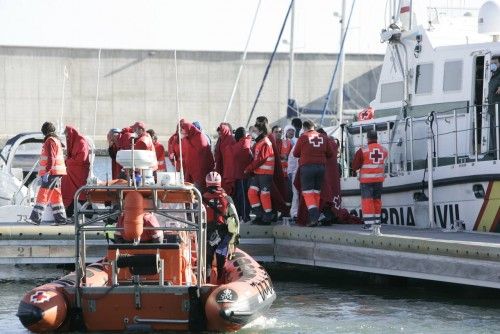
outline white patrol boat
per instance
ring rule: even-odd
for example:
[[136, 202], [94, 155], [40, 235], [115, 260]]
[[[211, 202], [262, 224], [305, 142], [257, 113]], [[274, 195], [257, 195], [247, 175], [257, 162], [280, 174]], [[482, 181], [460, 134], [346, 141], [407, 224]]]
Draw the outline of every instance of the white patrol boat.
[[[357, 149], [366, 144], [366, 132], [374, 128], [378, 133], [378, 141], [389, 150], [382, 200], [383, 204], [381, 219], [383, 224], [414, 226], [422, 228], [432, 227], [483, 232], [500, 232], [500, 175], [499, 106], [490, 107], [488, 99], [488, 84], [492, 74], [490, 68], [491, 58], [500, 55], [500, 4], [495, 1], [486, 1], [479, 11], [454, 9], [455, 16], [446, 16], [443, 9], [416, 8], [424, 1], [400, 1], [391, 25], [381, 33], [382, 42], [388, 43], [375, 99], [371, 104], [375, 111], [375, 118], [341, 126], [343, 139], [342, 152], [344, 161], [351, 162]], [[358, 178], [348, 168], [344, 168], [341, 184], [342, 194], [342, 206], [357, 216], [362, 216]], [[477, 22], [478, 33], [471, 34], [464, 31], [473, 26], [471, 22]], [[490, 135], [490, 123], [495, 126], [496, 138]]]

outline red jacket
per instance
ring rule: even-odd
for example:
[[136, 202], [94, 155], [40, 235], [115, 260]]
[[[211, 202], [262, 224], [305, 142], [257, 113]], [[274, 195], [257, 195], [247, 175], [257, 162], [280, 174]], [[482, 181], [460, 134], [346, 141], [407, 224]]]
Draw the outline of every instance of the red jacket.
[[229, 181], [234, 180], [234, 159], [231, 148], [234, 143], [236, 142], [233, 136], [229, 127], [226, 123], [221, 123], [219, 127], [220, 129], [220, 135], [215, 147], [214, 154], [216, 169], [217, 172], [221, 175], [223, 180]]
[[127, 128], [123, 128], [121, 133], [118, 139], [118, 150], [127, 150], [131, 149], [132, 145], [131, 140], [133, 133], [133, 131], [131, 127], [125, 127]]
[[165, 171], [166, 169], [166, 162], [165, 164], [166, 155], [164, 146], [158, 141], [154, 142], [156, 143], [153, 143], [156, 154], [158, 166], [158, 170], [161, 171]]
[[245, 179], [246, 177], [245, 172], [244, 174], [245, 169], [252, 161], [251, 137], [247, 136], [234, 143], [231, 147], [231, 152], [234, 163], [233, 176], [235, 180]]
[[[66, 126], [66, 139], [67, 157], [65, 161], [67, 169], [67, 175], [63, 176], [61, 186], [63, 201], [65, 207], [67, 207], [73, 202], [73, 198], [77, 190], [86, 184], [90, 168], [89, 154], [90, 148], [88, 143], [84, 137], [74, 128], [70, 126]], [[85, 196], [82, 194], [79, 199], [81, 200], [85, 200]]]
[[267, 136], [258, 137], [253, 148], [253, 159], [251, 163], [247, 166], [245, 170], [247, 173], [264, 174], [274, 174], [274, 156], [275, 156], [272, 144]]
[[134, 148], [136, 150], [142, 150], [155, 151], [155, 148], [151, 137], [148, 132], [143, 132], [141, 136], [135, 139], [135, 143]]
[[176, 169], [176, 171], [180, 171], [180, 155], [179, 136], [176, 130], [176, 132], [169, 138], [167, 147], [168, 153], [168, 157], [172, 164]]
[[181, 127], [186, 133], [186, 137], [182, 139], [182, 147], [185, 181], [195, 183], [199, 185], [203, 190], [205, 187], [205, 178], [208, 173], [214, 169], [214, 161], [210, 146], [205, 135], [193, 125], [185, 120], [180, 120]]
[[299, 167], [307, 164], [318, 164], [325, 165], [328, 157], [329, 159], [333, 154], [332, 147], [328, 143], [328, 137], [321, 134], [313, 130], [308, 131], [303, 133], [299, 138], [294, 149], [293, 153], [296, 158], [299, 158]]

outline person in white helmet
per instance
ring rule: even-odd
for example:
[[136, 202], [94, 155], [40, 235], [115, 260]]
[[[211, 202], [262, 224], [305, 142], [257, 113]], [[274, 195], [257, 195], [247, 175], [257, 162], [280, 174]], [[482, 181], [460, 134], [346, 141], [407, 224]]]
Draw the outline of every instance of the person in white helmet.
[[[239, 218], [231, 197], [227, 195], [222, 187], [222, 179], [219, 173], [212, 171], [206, 175], [205, 179], [207, 190], [203, 195], [203, 203], [206, 209], [207, 215], [207, 250], [206, 254], [207, 276], [210, 276], [210, 282], [214, 284], [222, 284], [223, 276], [223, 269], [227, 258], [231, 258], [234, 252], [234, 248], [238, 244], [239, 236]], [[212, 266], [215, 255], [216, 261], [216, 266]]]

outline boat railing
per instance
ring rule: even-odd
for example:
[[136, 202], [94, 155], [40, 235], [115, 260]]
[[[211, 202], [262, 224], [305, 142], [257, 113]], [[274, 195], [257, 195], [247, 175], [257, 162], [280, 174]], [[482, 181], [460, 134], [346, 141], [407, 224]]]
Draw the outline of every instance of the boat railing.
[[[396, 176], [400, 172], [408, 172], [426, 168], [426, 157], [418, 157], [416, 151], [417, 146], [426, 148], [425, 143], [428, 139], [427, 128], [432, 129], [433, 151], [425, 154], [432, 154], [433, 162], [433, 167], [448, 165], [459, 165], [469, 162], [475, 162], [489, 160], [500, 160], [500, 122], [499, 118], [500, 110], [499, 104], [483, 104], [451, 109], [437, 112], [432, 112], [427, 115], [418, 117], [409, 116], [399, 122], [404, 122], [404, 138], [395, 135], [393, 125], [394, 121], [388, 121], [383, 124], [379, 122], [374, 122], [359, 126], [359, 133], [361, 140], [360, 146], [354, 147], [354, 152], [365, 144], [363, 134], [367, 127], [376, 129], [382, 125], [387, 133], [379, 143], [390, 149], [387, 169], [390, 175]], [[402, 156], [403, 162], [397, 171], [391, 164], [395, 163], [391, 156], [391, 150], [398, 146], [402, 146]], [[347, 147], [342, 153], [342, 158], [350, 164], [343, 171], [343, 176], [353, 175], [350, 165], [352, 152]], [[485, 124], [484, 119], [494, 122], [494, 134], [490, 132], [490, 123]], [[488, 133], [488, 142], [483, 141], [484, 136], [479, 133]], [[480, 147], [484, 144], [488, 146], [484, 150]], [[494, 139], [493, 145], [488, 143]], [[349, 138], [349, 132], [346, 133]]]
[[[152, 200], [152, 207], [145, 207], [143, 211], [158, 214], [176, 222], [176, 226], [143, 227], [144, 230], [153, 230], [167, 232], [178, 232], [185, 231], [189, 234], [196, 233], [196, 264], [195, 268], [196, 278], [196, 285], [199, 289], [206, 281], [206, 267], [205, 263], [206, 255], [206, 212], [202, 204], [202, 195], [196, 187], [190, 185], [176, 186], [145, 185], [137, 187], [126, 185], [86, 185], [77, 190], [74, 196], [74, 213], [73, 220], [75, 228], [75, 267], [77, 287], [76, 292], [77, 307], [80, 307], [81, 299], [79, 288], [86, 285], [86, 265], [87, 261], [86, 250], [86, 233], [92, 233], [101, 232], [105, 235], [124, 230], [123, 228], [104, 224], [105, 219], [116, 219], [123, 211], [123, 205], [126, 192], [135, 191], [150, 193]], [[108, 208], [100, 208], [87, 205], [79, 207], [78, 200], [81, 194], [88, 193], [94, 191], [115, 192], [117, 196], [117, 206]], [[173, 209], [165, 206], [161, 199], [161, 195], [170, 192], [191, 192], [194, 200], [178, 202], [174, 201], [167, 203], [182, 204], [182, 208]], [[163, 272], [161, 267], [160, 280]], [[156, 244], [149, 244], [153, 247]]]

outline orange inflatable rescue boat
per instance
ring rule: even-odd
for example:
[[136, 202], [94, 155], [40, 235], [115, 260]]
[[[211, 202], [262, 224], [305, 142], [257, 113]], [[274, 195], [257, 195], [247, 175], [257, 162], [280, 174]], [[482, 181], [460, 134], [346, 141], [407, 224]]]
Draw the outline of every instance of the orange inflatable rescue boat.
[[[212, 284], [207, 276], [206, 251], [206, 216], [199, 191], [191, 186], [133, 185], [116, 183], [111, 185], [83, 186], [75, 195], [75, 199], [83, 192], [95, 205], [101, 200], [113, 203], [106, 208], [93, 205], [75, 208], [75, 272], [29, 291], [20, 302], [17, 315], [24, 326], [32, 332], [75, 331], [126, 331], [130, 330], [149, 331], [235, 331], [267, 312], [276, 297], [270, 277], [258, 263], [243, 251], [236, 249], [232, 258], [226, 261], [223, 276], [223, 284]], [[99, 262], [86, 265], [86, 234], [99, 232], [115, 233], [115, 240], [122, 239], [122, 243], [108, 243], [107, 251]], [[145, 224], [147, 214], [166, 218], [174, 224]], [[121, 217], [122, 225], [112, 226], [102, 224], [104, 219]]]

